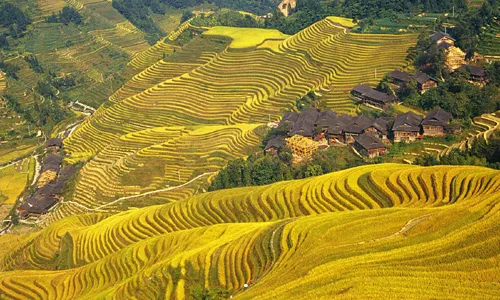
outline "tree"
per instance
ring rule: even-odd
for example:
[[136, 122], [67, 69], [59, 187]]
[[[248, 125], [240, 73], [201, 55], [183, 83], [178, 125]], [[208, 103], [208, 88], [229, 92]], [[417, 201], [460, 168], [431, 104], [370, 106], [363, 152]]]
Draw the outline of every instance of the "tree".
[[0, 36], [0, 48], [4, 49], [8, 49], [9, 47], [9, 43], [6, 37], [7, 36], [1, 35]]
[[310, 177], [315, 176], [322, 175], [323, 173], [322, 167], [319, 165], [313, 164], [315, 165], [309, 165], [306, 170], [305, 175], [306, 177]]

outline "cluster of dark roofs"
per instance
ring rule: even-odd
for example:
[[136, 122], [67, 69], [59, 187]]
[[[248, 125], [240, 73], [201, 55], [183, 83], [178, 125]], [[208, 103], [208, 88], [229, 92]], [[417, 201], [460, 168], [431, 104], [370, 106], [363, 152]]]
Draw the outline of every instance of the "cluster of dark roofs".
[[479, 66], [466, 65], [462, 65], [459, 69], [460, 71], [469, 72], [470, 74], [471, 75], [475, 77], [484, 77], [486, 76], [486, 72], [484, 68]]
[[441, 109], [430, 111], [427, 115], [422, 121], [421, 123], [422, 125], [437, 126], [446, 126], [452, 118], [452, 114]]
[[62, 146], [62, 139], [58, 138], [52, 138], [48, 140], [47, 140], [45, 144], [46, 148], [53, 147], [57, 147], [61, 148]]
[[422, 72], [413, 75], [400, 70], [396, 70], [392, 72], [391, 71], [390, 76], [394, 79], [403, 82], [407, 82], [413, 79], [417, 81], [417, 83], [422, 85], [423, 84], [430, 80], [435, 81], [437, 81], [426, 74]]
[[378, 91], [367, 85], [362, 84], [358, 84], [353, 90], [353, 92], [354, 92], [362, 96], [362, 97], [374, 100], [378, 102], [385, 103], [383, 104], [393, 102], [397, 100], [397, 97], [389, 95], [385, 93]]
[[[363, 115], [359, 116], [339, 115], [333, 111], [327, 111], [321, 112], [315, 108], [310, 108], [299, 113], [295, 112], [289, 112], [285, 114], [279, 126], [283, 128], [285, 126], [291, 126], [287, 136], [300, 135], [307, 137], [313, 137], [319, 133], [324, 133], [334, 135], [341, 135], [345, 133], [350, 134], [362, 134], [368, 128], [373, 127], [386, 136], [388, 131], [387, 126], [390, 120], [383, 118], [373, 119]], [[277, 146], [278, 140], [274, 139], [270, 140], [266, 148]], [[284, 143], [280, 141], [278, 143]]]
[[419, 115], [412, 112], [409, 112], [402, 114], [397, 117], [394, 122], [392, 128], [393, 131], [407, 131], [416, 132], [420, 131], [420, 125], [422, 121], [423, 117]]
[[43, 165], [41, 172], [43, 172], [42, 173], [46, 171], [51, 170], [49, 171], [59, 172], [62, 161], [62, 157], [60, 155], [56, 154], [49, 154], [49, 156], [48, 154], [44, 160]]
[[377, 138], [373, 135], [368, 133], [364, 133], [364, 134], [357, 136], [354, 137], [356, 143], [357, 143], [365, 149], [368, 150], [386, 148], [388, 147]]
[[452, 114], [441, 109], [437, 109], [429, 112], [425, 118], [419, 115], [412, 112], [408, 112], [400, 115], [396, 118], [393, 124], [392, 129], [394, 131], [403, 131], [416, 132], [420, 131], [420, 125], [439, 126], [446, 126], [450, 121], [452, 117]]
[[77, 168], [73, 166], [69, 166], [61, 170], [56, 180], [53, 180], [42, 187], [36, 190], [35, 193], [28, 198], [20, 205], [18, 209], [21, 213], [21, 218], [27, 218], [31, 214], [41, 214], [45, 213], [56, 204], [59, 200], [58, 198], [61, 194], [63, 189], [66, 182], [77, 170]]
[[317, 133], [322, 132], [336, 135], [345, 133], [362, 134], [367, 128], [374, 127], [384, 134], [387, 134], [387, 125], [389, 120], [381, 118], [373, 119], [363, 115], [359, 116], [342, 115], [338, 115], [333, 111], [327, 111], [321, 112], [315, 108], [310, 108], [298, 113], [294, 112], [286, 113], [281, 122], [280, 125], [287, 124], [283, 121], [288, 121], [292, 128], [288, 134], [289, 136], [300, 135], [307, 137], [312, 137]]

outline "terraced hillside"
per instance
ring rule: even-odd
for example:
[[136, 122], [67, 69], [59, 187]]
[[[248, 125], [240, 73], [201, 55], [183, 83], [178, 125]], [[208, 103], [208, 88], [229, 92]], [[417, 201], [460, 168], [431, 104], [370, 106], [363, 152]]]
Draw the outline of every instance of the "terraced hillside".
[[331, 299], [332, 295], [347, 299], [388, 298], [401, 299], [414, 295], [427, 299], [448, 297], [452, 299], [491, 299], [499, 297], [498, 278], [500, 271], [499, 224], [500, 172], [488, 168], [443, 166], [426, 168], [406, 165], [384, 164], [360, 167], [303, 180], [277, 183], [269, 186], [226, 190], [203, 194], [169, 204], [133, 210], [111, 216], [104, 214], [89, 214], [70, 217], [55, 223], [43, 230], [26, 236], [0, 236], [0, 289], [4, 297], [15, 299], [51, 298], [66, 299], [78, 297], [87, 298], [187, 298], [199, 288], [224, 288], [237, 299], [274, 299], [297, 298]]
[[[363, 35], [350, 33], [330, 20], [325, 19], [297, 34], [289, 37], [259, 29], [254, 33], [262, 34], [264, 38], [255, 38], [256, 44], [243, 47], [237, 43], [235, 47], [223, 32], [233, 32], [227, 28], [217, 28], [215, 32], [203, 34], [179, 49], [175, 49], [165, 55], [160, 55], [169, 45], [170, 36], [137, 56], [129, 65], [133, 68], [145, 67], [111, 97], [109, 103], [102, 107], [65, 141], [65, 147], [71, 162], [93, 158], [80, 175], [73, 201], [85, 207], [95, 208], [117, 198], [158, 188], [166, 183], [185, 183], [201, 173], [204, 167], [209, 167], [207, 172], [216, 171], [230, 157], [240, 157], [249, 153], [240, 152], [258, 144], [255, 134], [236, 132], [234, 128], [256, 128], [256, 124], [265, 124], [270, 119], [278, 119], [284, 111], [293, 109], [295, 101], [313, 89], [325, 92], [330, 107], [345, 113], [353, 113], [355, 106], [346, 94], [359, 82], [375, 84], [383, 74], [405, 64], [405, 58], [416, 37], [412, 35]], [[161, 131], [165, 128], [196, 127], [221, 128], [224, 134], [206, 137], [213, 140], [208, 144], [202, 139], [192, 141], [193, 145], [203, 142], [204, 156], [200, 150], [194, 158], [186, 161], [178, 160], [182, 153], [174, 153], [183, 147], [164, 152], [165, 173], [153, 172], [155, 177], [150, 186], [126, 183], [132, 169], [137, 174], [148, 173], [148, 162], [142, 160], [151, 145], [164, 143], [163, 136], [152, 136], [147, 133]], [[232, 141], [228, 147], [231, 155], [221, 155], [217, 145], [229, 145], [226, 141]], [[110, 168], [95, 168], [103, 159]], [[131, 150], [141, 158], [125, 158]], [[140, 143], [132, 142], [131, 136], [140, 136]], [[179, 31], [189, 28], [189, 21], [180, 27]], [[217, 156], [217, 164], [205, 160]], [[377, 77], [372, 73], [378, 69]]]
[[[244, 156], [248, 149], [260, 143], [255, 131], [259, 125], [249, 124], [227, 126], [159, 127], [131, 133], [123, 136], [97, 154], [82, 170], [71, 202], [62, 202], [61, 208], [48, 218], [48, 222], [70, 214], [84, 213], [90, 211], [119, 211], [124, 208], [122, 199], [139, 198], [144, 194], [169, 191], [168, 196], [162, 203], [168, 202], [173, 195], [170, 187], [180, 185], [199, 175], [205, 180], [214, 172], [225, 165], [228, 160]], [[144, 201], [126, 201], [131, 206], [145, 206], [150, 202]], [[190, 196], [193, 192], [187, 192], [186, 196]]]

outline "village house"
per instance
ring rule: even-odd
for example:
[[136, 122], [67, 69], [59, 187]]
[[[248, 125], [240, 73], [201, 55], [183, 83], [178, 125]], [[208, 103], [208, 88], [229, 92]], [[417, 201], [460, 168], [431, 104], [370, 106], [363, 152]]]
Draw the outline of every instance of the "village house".
[[373, 121], [372, 126], [366, 129], [365, 128], [365, 132], [370, 133], [376, 137], [381, 140], [386, 141], [388, 140], [388, 129], [389, 119], [383, 118], [378, 118]]
[[473, 82], [486, 83], [487, 81], [485, 68], [478, 66], [466, 65], [462, 65], [459, 69], [459, 71], [468, 72], [470, 75], [469, 80]]
[[264, 150], [265, 154], [268, 154], [275, 155], [279, 154], [280, 150], [286, 146], [286, 142], [284, 138], [282, 137], [276, 137], [270, 140], [269, 140]]
[[407, 82], [413, 79], [413, 76], [410, 74], [406, 72], [399, 70], [395, 70], [388, 74], [392, 80], [392, 83], [400, 87], [404, 86]]
[[445, 33], [439, 31], [432, 34], [430, 38], [433, 42], [437, 44], [439, 49], [444, 49], [446, 56], [446, 60], [445, 65], [452, 71], [457, 69], [465, 63], [465, 59], [466, 53], [459, 48], [455, 46], [455, 40], [449, 34]]
[[394, 142], [412, 142], [417, 140], [420, 136], [420, 125], [423, 117], [412, 112], [408, 112], [400, 115], [395, 119], [392, 129], [394, 136]]
[[320, 113], [318, 109], [314, 108], [310, 108], [302, 111], [299, 115], [294, 125], [290, 135], [299, 135], [312, 138], [315, 136], [315, 127], [316, 121]]
[[365, 133], [361, 135], [354, 137], [355, 141], [354, 143], [354, 147], [360, 154], [370, 157], [368, 158], [373, 158], [381, 155], [387, 153], [387, 146], [373, 135], [368, 133]]
[[437, 81], [433, 79], [429, 76], [422, 72], [417, 73], [413, 76], [417, 83], [417, 87], [420, 94], [424, 94], [426, 91], [432, 88], [436, 88], [437, 86]]
[[392, 83], [397, 86], [402, 87], [406, 84], [411, 80], [415, 80], [417, 84], [417, 88], [420, 94], [425, 93], [429, 89], [437, 87], [437, 81], [426, 74], [422, 72], [413, 75], [399, 70], [395, 70], [389, 74], [390, 78], [392, 79]]
[[352, 117], [351, 118], [350, 122], [346, 122], [343, 128], [344, 136], [344, 141], [349, 144], [354, 143], [354, 137], [360, 135], [361, 135], [369, 128], [373, 126], [373, 120], [366, 116], [360, 115], [362, 116]]
[[369, 86], [362, 84], [358, 84], [351, 92], [354, 96], [364, 103], [366, 103], [377, 107], [384, 108], [388, 107], [390, 104], [394, 104], [398, 101], [397, 97], [389, 95], [385, 93], [380, 92], [374, 89]]
[[455, 44], [455, 39], [454, 39], [448, 34], [441, 31], [438, 31], [429, 36], [430, 39], [439, 46], [440, 45], [446, 44], [450, 46], [454, 46]]
[[62, 143], [62, 139], [56, 138], [52, 138], [48, 140], [47, 140], [45, 144], [45, 146], [48, 151], [52, 151], [56, 152], [60, 150], [61, 149], [63, 145]]
[[423, 130], [423, 136], [430, 136], [439, 137], [445, 135], [445, 128], [448, 124], [452, 118], [452, 114], [441, 109], [430, 111], [427, 115], [421, 122]]
[[18, 208], [19, 214], [22, 219], [26, 219], [30, 217], [38, 217], [49, 212], [51, 208], [53, 208], [58, 201], [58, 199], [50, 196], [46, 196], [44, 197], [31, 197], [22, 203]]

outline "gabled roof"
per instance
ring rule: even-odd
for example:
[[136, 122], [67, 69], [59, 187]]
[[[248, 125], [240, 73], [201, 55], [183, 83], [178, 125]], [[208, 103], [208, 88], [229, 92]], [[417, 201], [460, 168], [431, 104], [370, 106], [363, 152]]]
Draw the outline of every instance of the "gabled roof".
[[47, 140], [45, 145], [47, 146], [45, 147], [51, 147], [53, 146], [62, 147], [62, 139], [56, 138], [52, 138], [48, 140]]
[[316, 120], [316, 125], [320, 127], [327, 127], [336, 123], [337, 123], [337, 114], [334, 112], [330, 110], [327, 110], [329, 111], [320, 112]]
[[315, 108], [310, 108], [301, 112], [297, 120], [294, 125], [293, 129], [291, 133], [293, 135], [297, 134], [305, 136], [313, 136], [314, 134], [316, 120], [319, 115], [319, 110]]
[[441, 109], [437, 109], [432, 111], [427, 114], [426, 118], [422, 120], [422, 125], [439, 126], [444, 126], [448, 124], [452, 117], [452, 114]]
[[420, 124], [422, 120], [422, 116], [416, 114], [412, 112], [408, 112], [400, 115], [396, 118], [392, 128], [393, 131], [409, 131], [416, 132], [420, 131]]
[[53, 197], [45, 197], [38, 199], [34, 199], [36, 198], [33, 197], [29, 198], [25, 201], [19, 206], [19, 210], [23, 210], [26, 211], [30, 213], [40, 214], [45, 213], [53, 206], [57, 203], [58, 199]]
[[479, 66], [466, 65], [462, 65], [459, 69], [461, 71], [466, 71], [470, 73], [472, 75], [478, 77], [482, 77], [486, 76], [486, 72], [484, 68]]
[[369, 86], [364, 84], [359, 84], [353, 88], [353, 92], [354, 91], [358, 93], [363, 94], [368, 92], [372, 90], [372, 87]]
[[420, 84], [423, 84], [428, 81], [431, 80], [435, 82], [437, 81], [431, 78], [431, 77], [426, 74], [422, 72], [420, 72], [416, 74], [412, 77]]
[[354, 137], [356, 143], [362, 147], [363, 148], [367, 150], [382, 148], [387, 148], [385, 144], [381, 142], [381, 141], [372, 135], [367, 133], [364, 133], [364, 134], [357, 136]]
[[380, 132], [386, 135], [388, 134], [388, 125], [389, 121], [387, 119], [381, 118], [376, 118], [373, 123], [373, 127], [377, 129]]
[[273, 148], [279, 149], [285, 146], [286, 146], [286, 142], [283, 137], [276, 137], [270, 140], [269, 140], [265, 148], [265, 150], [267, 150]]
[[289, 112], [285, 113], [281, 121], [281, 122], [285, 121], [289, 121], [293, 123], [295, 123], [297, 120], [299, 116], [299, 113], [295, 112]]
[[411, 79], [412, 79], [412, 75], [408, 73], [398, 70], [393, 70], [389, 75], [394, 79], [405, 82]]
[[46, 171], [47, 170], [59, 171], [60, 170], [60, 166], [62, 162], [62, 157], [56, 154], [50, 154], [44, 159], [42, 173]]
[[436, 42], [444, 38], [447, 38], [452, 40], [455, 41], [450, 35], [441, 31], [438, 31], [429, 36], [432, 41], [435, 42]]
[[347, 124], [344, 128], [345, 132], [361, 134], [364, 130], [372, 126], [373, 124], [373, 120], [366, 116], [362, 115], [352, 119], [352, 122]]
[[384, 103], [391, 102], [397, 100], [397, 97], [388, 95], [388, 94], [378, 91], [366, 85], [360, 84], [353, 89], [353, 91], [360, 94], [364, 97], [380, 102]]

